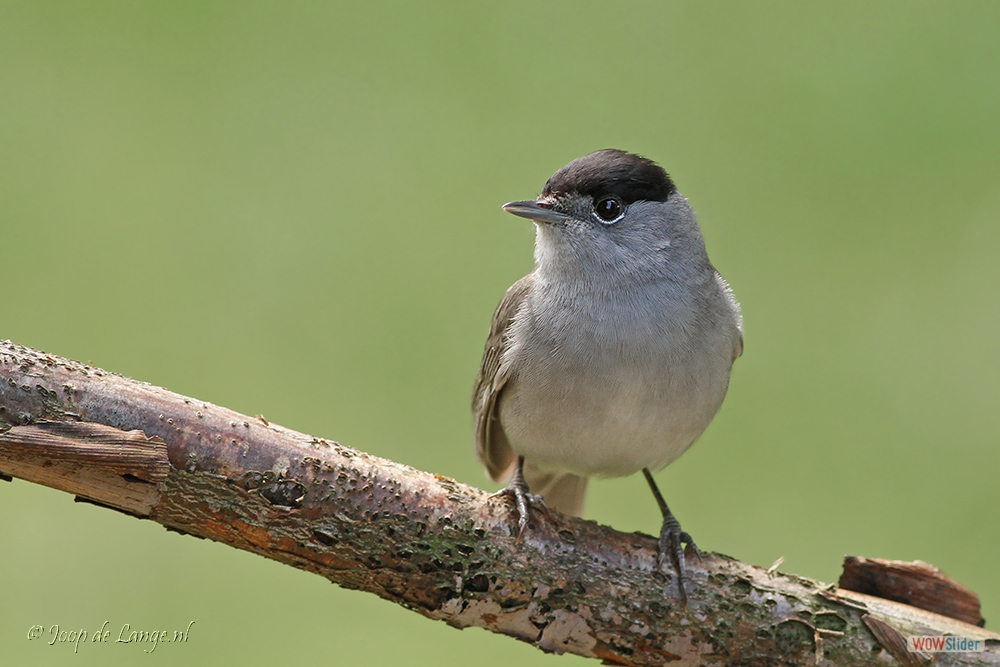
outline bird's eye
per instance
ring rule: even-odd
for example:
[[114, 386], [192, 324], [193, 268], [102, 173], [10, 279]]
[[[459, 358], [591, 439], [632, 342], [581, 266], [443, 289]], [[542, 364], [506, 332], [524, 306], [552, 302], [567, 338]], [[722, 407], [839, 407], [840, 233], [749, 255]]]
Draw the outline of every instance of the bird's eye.
[[602, 222], [606, 223], [610, 223], [614, 222], [622, 216], [623, 211], [623, 207], [620, 201], [612, 197], [606, 197], [597, 202], [594, 207], [595, 212]]

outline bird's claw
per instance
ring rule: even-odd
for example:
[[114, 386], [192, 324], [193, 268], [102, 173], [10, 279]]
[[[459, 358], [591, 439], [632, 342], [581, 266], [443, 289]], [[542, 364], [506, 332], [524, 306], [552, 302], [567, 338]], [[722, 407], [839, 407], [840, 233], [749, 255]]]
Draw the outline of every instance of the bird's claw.
[[667, 514], [664, 518], [658, 542], [657, 569], [662, 570], [667, 558], [669, 558], [678, 576], [678, 587], [681, 599], [685, 606], [687, 602], [686, 585], [685, 554], [681, 544], [685, 544], [693, 550], [699, 561], [703, 560], [701, 554], [689, 533], [681, 530], [679, 523], [672, 514]]
[[494, 493], [490, 497], [508, 496], [512, 499], [518, 514], [518, 529], [515, 544], [519, 543], [528, 527], [530, 509], [534, 508], [540, 510], [548, 516], [549, 510], [542, 496], [530, 493], [526, 484], [513, 480], [506, 487]]

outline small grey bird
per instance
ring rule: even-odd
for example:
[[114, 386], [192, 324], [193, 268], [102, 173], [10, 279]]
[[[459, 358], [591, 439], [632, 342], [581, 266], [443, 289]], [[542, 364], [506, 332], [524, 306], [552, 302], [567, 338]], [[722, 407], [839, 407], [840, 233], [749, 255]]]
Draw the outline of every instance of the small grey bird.
[[671, 464], [702, 434], [720, 407], [727, 390], [732, 363], [743, 351], [741, 311], [727, 284], [711, 264], [692, 208], [662, 168], [644, 157], [609, 148], [578, 158], [553, 174], [536, 200], [506, 203], [503, 210], [536, 223], [535, 269], [508, 289], [495, 312], [474, 389], [473, 408], [477, 456], [493, 480], [509, 483], [502, 493], [512, 496], [519, 514], [518, 541], [526, 528], [531, 504], [580, 516], [588, 477], [623, 477], [642, 470], [662, 511], [658, 568], [668, 555], [678, 573], [681, 598], [686, 599], [682, 543], [697, 548], [672, 515], [649, 472]]

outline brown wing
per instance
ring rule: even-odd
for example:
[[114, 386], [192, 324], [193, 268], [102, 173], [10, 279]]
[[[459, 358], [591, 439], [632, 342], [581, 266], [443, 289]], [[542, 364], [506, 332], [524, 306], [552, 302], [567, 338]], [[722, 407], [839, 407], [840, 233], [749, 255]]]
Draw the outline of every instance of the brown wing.
[[494, 481], [502, 481], [510, 475], [517, 458], [511, 449], [499, 422], [497, 410], [499, 395], [507, 379], [507, 373], [500, 374], [502, 357], [507, 345], [506, 333], [533, 282], [533, 275], [529, 274], [517, 282], [508, 289], [494, 313], [481, 364], [475, 383], [472, 404], [477, 457]]

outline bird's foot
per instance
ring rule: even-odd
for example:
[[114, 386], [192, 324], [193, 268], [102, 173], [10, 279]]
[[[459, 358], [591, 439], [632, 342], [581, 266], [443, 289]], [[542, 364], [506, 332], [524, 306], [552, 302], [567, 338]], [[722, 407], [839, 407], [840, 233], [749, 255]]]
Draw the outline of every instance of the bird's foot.
[[679, 523], [669, 510], [664, 516], [658, 543], [657, 568], [662, 570], [665, 562], [669, 558], [678, 576], [678, 587], [681, 599], [685, 606], [687, 602], [686, 585], [685, 555], [682, 543], [691, 548], [700, 562], [702, 559], [701, 554], [690, 535], [682, 530]]
[[528, 526], [530, 508], [534, 507], [548, 515], [549, 510], [542, 496], [530, 493], [527, 485], [520, 474], [515, 476], [506, 487], [492, 494], [490, 498], [508, 496], [513, 501], [518, 514], [518, 529], [515, 544], [519, 543]]

